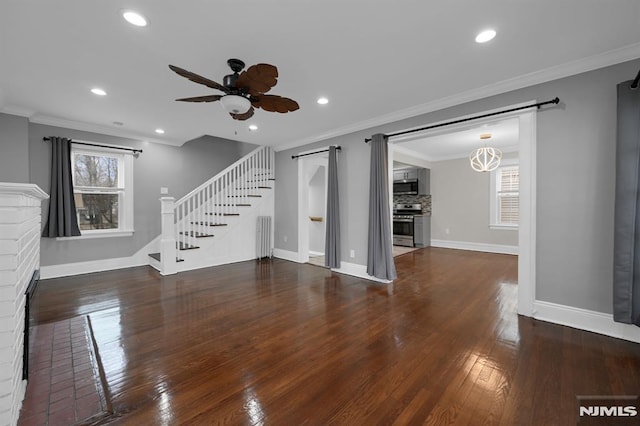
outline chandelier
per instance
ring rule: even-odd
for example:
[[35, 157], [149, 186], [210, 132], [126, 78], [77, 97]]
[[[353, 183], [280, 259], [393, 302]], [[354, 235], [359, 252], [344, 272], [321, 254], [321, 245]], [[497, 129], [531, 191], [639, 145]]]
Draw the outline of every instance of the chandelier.
[[[478, 172], [494, 171], [500, 164], [502, 153], [498, 148], [488, 147], [486, 145], [471, 152], [469, 156], [471, 168]], [[480, 140], [486, 140], [492, 138], [490, 133], [480, 134]]]

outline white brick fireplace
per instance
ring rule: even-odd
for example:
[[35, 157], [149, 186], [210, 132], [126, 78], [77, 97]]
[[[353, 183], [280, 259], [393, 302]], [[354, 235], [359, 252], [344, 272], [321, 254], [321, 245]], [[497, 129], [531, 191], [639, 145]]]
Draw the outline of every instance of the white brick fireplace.
[[25, 393], [26, 383], [23, 379], [23, 346], [25, 323], [25, 292], [35, 272], [39, 270], [40, 262], [41, 201], [49, 196], [34, 184], [0, 183], [0, 426], [17, 424], [21, 404]]

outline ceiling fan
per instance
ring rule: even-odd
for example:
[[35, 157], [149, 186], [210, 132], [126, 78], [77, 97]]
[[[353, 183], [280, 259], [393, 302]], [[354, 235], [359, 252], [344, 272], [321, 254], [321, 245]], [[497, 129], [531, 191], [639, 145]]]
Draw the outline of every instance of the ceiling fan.
[[276, 95], [264, 94], [277, 84], [278, 70], [274, 65], [262, 63], [250, 66], [246, 71], [242, 71], [245, 66], [244, 62], [238, 59], [230, 59], [226, 62], [234, 73], [225, 76], [222, 85], [214, 81], [173, 65], [169, 65], [169, 68], [179, 75], [192, 81], [223, 92], [225, 93], [221, 95], [209, 95], [176, 99], [176, 101], [191, 102], [209, 102], [220, 101], [225, 109], [229, 112], [232, 118], [238, 120], [246, 120], [253, 116], [255, 108], [260, 108], [266, 111], [284, 113], [291, 112], [299, 109], [298, 103], [294, 100]]

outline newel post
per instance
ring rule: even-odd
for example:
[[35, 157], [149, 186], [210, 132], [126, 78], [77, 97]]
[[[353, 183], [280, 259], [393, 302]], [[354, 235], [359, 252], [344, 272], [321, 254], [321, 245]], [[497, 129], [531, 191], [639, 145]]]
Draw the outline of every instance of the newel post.
[[175, 197], [160, 197], [161, 207], [161, 239], [160, 244], [161, 262], [161, 275], [169, 275], [177, 273], [176, 256], [175, 223], [174, 211]]

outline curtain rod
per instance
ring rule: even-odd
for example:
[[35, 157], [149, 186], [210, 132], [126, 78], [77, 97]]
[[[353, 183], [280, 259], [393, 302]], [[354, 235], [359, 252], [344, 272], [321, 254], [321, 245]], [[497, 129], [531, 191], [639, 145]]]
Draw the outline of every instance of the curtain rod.
[[[130, 151], [134, 153], [141, 153], [144, 151], [140, 149], [129, 148], [99, 144], [76, 141], [71, 140], [71, 143], [79, 145], [82, 145], [98, 147], [120, 150]], [[45, 137], [44, 136], [43, 141], [50, 141], [52, 137]]]
[[[292, 159], [294, 159], [305, 156], [312, 155], [329, 151], [329, 149], [324, 149], [326, 150], [321, 150], [308, 153], [300, 154], [296, 155], [292, 155]], [[341, 150], [341, 148], [340, 146], [336, 146], [336, 150]]]
[[632, 88], [630, 89], [637, 89], [640, 81], [640, 71], [639, 69], [638, 73], [635, 78], [630, 87]]
[[[392, 137], [402, 135], [446, 126], [465, 122], [483, 118], [507, 113], [519, 110], [535, 107], [539, 108], [544, 105], [551, 104], [558, 104], [560, 100], [557, 97], [551, 100], [534, 104], [504, 110], [461, 119], [428, 126], [420, 128], [393, 133], [385, 136]], [[365, 138], [365, 143], [371, 142], [371, 138]]]

